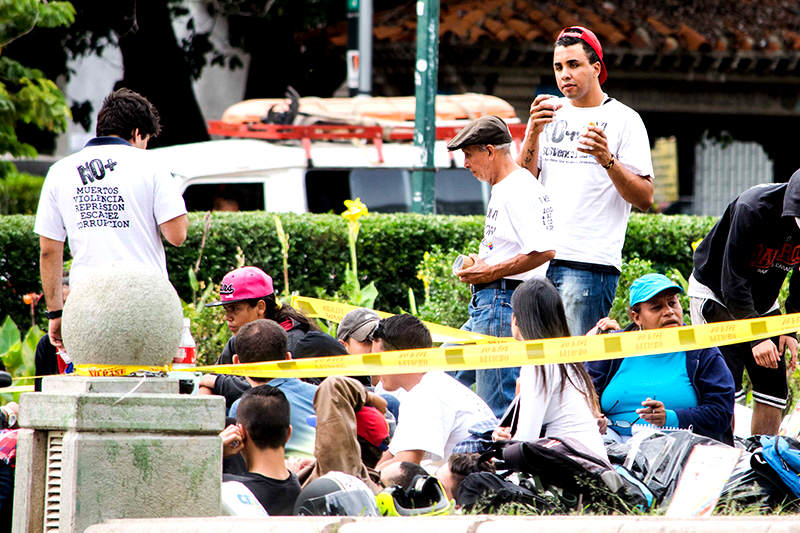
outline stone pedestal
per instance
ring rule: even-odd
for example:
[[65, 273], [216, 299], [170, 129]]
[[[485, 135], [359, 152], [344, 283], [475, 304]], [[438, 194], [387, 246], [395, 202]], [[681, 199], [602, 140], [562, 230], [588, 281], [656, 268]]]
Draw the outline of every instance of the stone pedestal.
[[212, 516], [220, 514], [222, 451], [218, 434], [224, 426], [224, 398], [216, 396], [178, 395], [178, 380], [165, 378], [88, 378], [69, 376], [52, 376], [44, 379], [42, 393], [26, 393], [21, 396], [19, 421], [22, 428], [18, 442], [13, 523], [14, 533], [43, 532], [81, 532], [89, 526], [115, 518], [151, 518], [185, 516]]

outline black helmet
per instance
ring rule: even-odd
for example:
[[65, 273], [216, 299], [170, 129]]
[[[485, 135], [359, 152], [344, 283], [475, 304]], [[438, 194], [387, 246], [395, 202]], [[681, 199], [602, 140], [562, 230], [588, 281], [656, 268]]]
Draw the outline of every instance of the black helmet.
[[376, 507], [374, 494], [362, 480], [354, 476], [338, 472], [332, 471], [308, 484], [301, 492], [296, 501], [293, 514], [304, 516], [380, 516]]
[[413, 479], [408, 489], [404, 490], [401, 486], [395, 485], [382, 491], [376, 498], [376, 503], [382, 516], [429, 516], [446, 515], [452, 513], [452, 506], [439, 480], [433, 476], [417, 475]]

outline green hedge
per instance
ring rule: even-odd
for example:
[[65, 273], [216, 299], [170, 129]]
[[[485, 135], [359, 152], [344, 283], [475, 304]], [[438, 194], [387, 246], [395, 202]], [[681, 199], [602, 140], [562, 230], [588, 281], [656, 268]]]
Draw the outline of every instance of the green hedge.
[[[358, 240], [359, 274], [365, 281], [374, 280], [380, 293], [375, 307], [390, 311], [408, 308], [408, 288], [412, 287], [419, 299], [423, 293], [422, 282], [415, 276], [424, 253], [437, 245], [444, 250], [470, 251], [470, 244], [482, 235], [483, 217], [397, 215], [370, 215], [361, 219], [362, 225]], [[339, 215], [307, 215], [281, 214], [280, 218], [291, 243], [289, 263], [290, 289], [313, 297], [321, 292], [332, 294], [341, 284], [345, 266], [349, 258], [346, 223]], [[260, 212], [212, 213], [210, 229], [200, 265], [199, 279], [218, 283], [225, 273], [236, 266], [237, 247], [244, 253], [247, 263], [258, 265], [273, 276], [278, 290], [282, 290], [282, 260], [272, 214]], [[707, 233], [714, 221], [711, 217], [636, 215], [631, 216], [624, 252], [624, 257], [649, 259], [659, 271], [676, 266], [687, 278], [691, 268], [691, 243]], [[18, 324], [26, 318], [28, 312], [20, 297], [27, 292], [41, 292], [38, 270], [38, 237], [32, 232], [33, 216], [14, 215], [0, 217], [0, 318], [10, 314]], [[189, 238], [181, 248], [166, 247], [170, 278], [183, 300], [192, 297], [187, 271], [197, 260], [204, 224], [204, 213], [192, 213], [190, 217]]]
[[14, 170], [0, 180], [0, 215], [17, 214], [34, 214], [36, 210], [44, 179], [45, 178], [25, 173], [20, 173]]
[[[421, 282], [416, 279], [416, 268], [424, 253], [435, 245], [457, 249], [481, 234], [483, 221], [481, 217], [427, 217], [418, 215], [399, 214], [395, 215], [369, 215], [360, 219], [361, 227], [358, 239], [358, 272], [363, 281], [375, 281], [380, 293], [375, 305], [382, 309], [408, 308], [408, 286], [421, 290]], [[332, 294], [341, 285], [349, 254], [346, 221], [339, 215], [307, 215], [281, 214], [283, 230], [290, 236], [289, 270], [290, 290], [313, 296], [321, 292]], [[278, 291], [283, 290], [282, 259], [272, 214], [260, 212], [243, 213], [212, 213], [211, 226], [200, 265], [198, 279], [218, 281], [236, 264], [237, 246], [244, 253], [247, 263], [259, 266], [273, 276]], [[196, 262], [203, 231], [203, 216], [192, 214], [190, 236], [181, 248], [168, 247], [167, 258], [171, 280], [182, 297], [188, 296], [190, 292], [186, 270]]]
[[[22, 302], [22, 295], [31, 292], [41, 292], [41, 286], [39, 276], [39, 249], [38, 236], [33, 233], [34, 217], [24, 215], [0, 216], [0, 322], [6, 316], [10, 315], [16, 324], [20, 326], [30, 322], [29, 307]], [[40, 318], [44, 320], [43, 313]], [[38, 306], [43, 309], [44, 305]]]
[[633, 214], [629, 220], [623, 252], [623, 260], [636, 259], [649, 260], [658, 272], [665, 272], [675, 267], [687, 280], [691, 272], [693, 251], [690, 244], [706, 236], [718, 218], [707, 216], [671, 215], [651, 215]]

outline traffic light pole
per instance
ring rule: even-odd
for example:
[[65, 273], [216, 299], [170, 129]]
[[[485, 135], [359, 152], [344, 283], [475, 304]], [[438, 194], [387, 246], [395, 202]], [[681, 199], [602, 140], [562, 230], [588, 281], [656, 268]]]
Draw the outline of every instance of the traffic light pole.
[[435, 184], [434, 148], [436, 133], [435, 97], [437, 92], [438, 52], [439, 0], [417, 0], [416, 5], [418, 19], [417, 24], [417, 46], [415, 68], [415, 94], [416, 100], [414, 142], [420, 158], [416, 163], [411, 182], [412, 187], [411, 210], [416, 213], [431, 214], [435, 211], [434, 195]]

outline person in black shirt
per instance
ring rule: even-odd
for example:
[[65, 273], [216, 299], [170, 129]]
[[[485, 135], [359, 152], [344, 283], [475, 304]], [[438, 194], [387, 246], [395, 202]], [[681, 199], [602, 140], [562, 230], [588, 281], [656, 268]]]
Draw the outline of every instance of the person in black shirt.
[[[730, 203], [717, 223], [698, 245], [693, 258], [694, 269], [689, 279], [688, 291], [692, 323], [699, 324], [764, 317], [781, 314], [779, 298], [781, 288], [789, 272], [794, 272], [789, 283], [788, 295], [784, 304], [787, 313], [800, 312], [800, 221], [800, 171], [796, 171], [786, 183], [758, 185], [745, 191]], [[734, 378], [737, 402], [743, 400], [745, 395], [742, 385], [742, 372], [747, 371], [753, 390], [753, 416], [750, 427], [752, 434], [778, 434], [783, 412], [787, 404], [788, 390], [785, 355], [787, 349], [791, 356], [789, 366], [792, 371], [797, 361], [798, 343], [795, 333], [719, 347]]]
[[[55, 375], [63, 373], [68, 364], [58, 355], [56, 347], [50, 341], [49, 334], [45, 334], [37, 344], [35, 352], [35, 376]], [[69, 280], [69, 272], [64, 270], [62, 276], [62, 304], [65, 303], [70, 291]], [[34, 389], [37, 393], [41, 391], [42, 379], [37, 377], [34, 381]]]
[[267, 385], [261, 385], [250, 389], [242, 395], [237, 412], [237, 424], [228, 426], [220, 435], [223, 441], [223, 454], [227, 457], [241, 452], [247, 466], [248, 472], [243, 474], [223, 474], [223, 481], [238, 481], [250, 490], [270, 516], [292, 514], [295, 501], [301, 490], [297, 477], [287, 469], [284, 457], [284, 449], [292, 431], [290, 423], [290, 408], [288, 400], [280, 389]]

